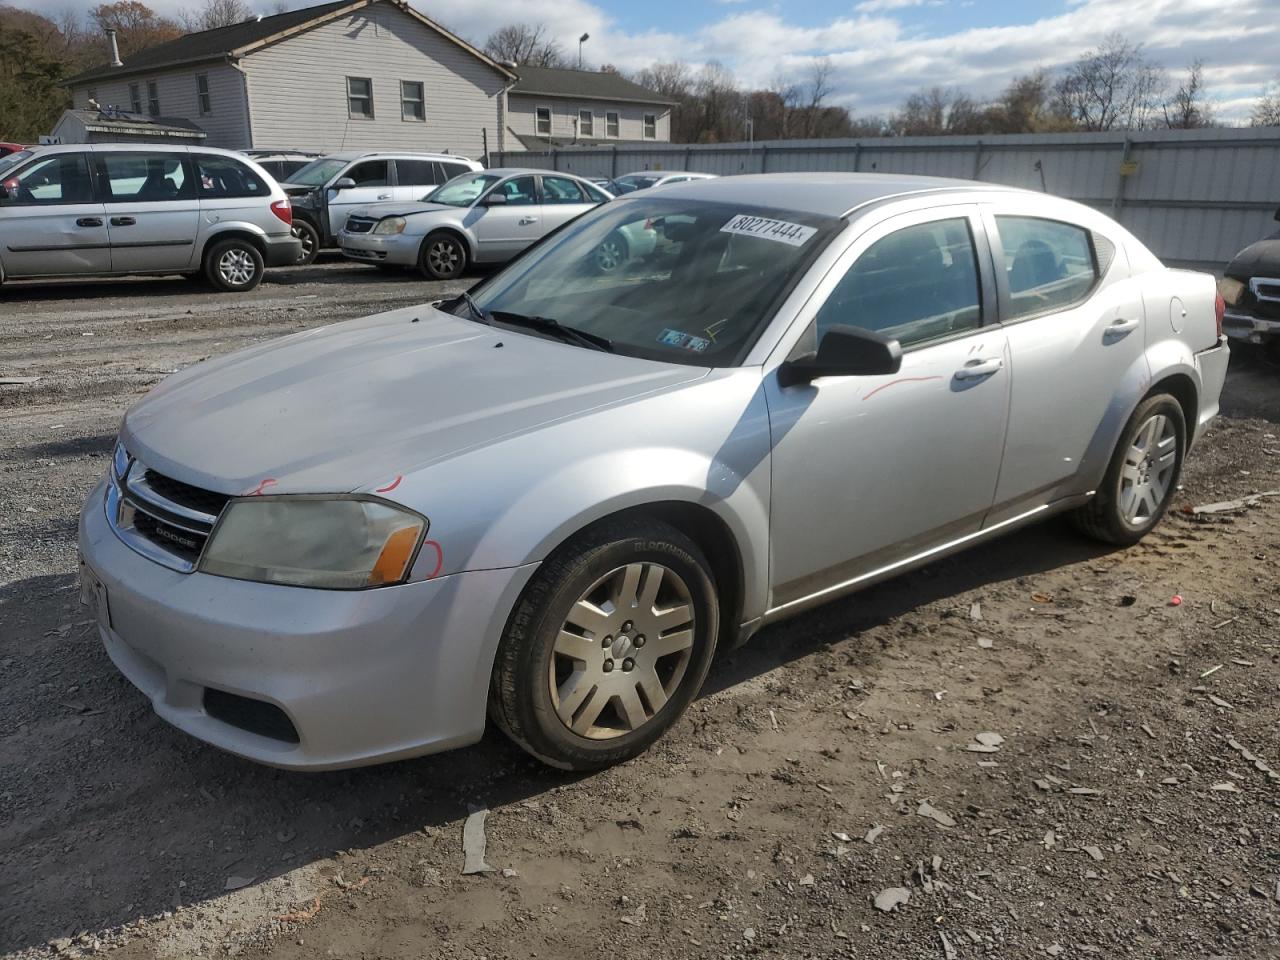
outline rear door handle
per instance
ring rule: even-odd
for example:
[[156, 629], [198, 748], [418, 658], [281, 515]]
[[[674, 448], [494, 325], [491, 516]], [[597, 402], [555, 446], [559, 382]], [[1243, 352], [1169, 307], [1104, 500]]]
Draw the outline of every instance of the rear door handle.
[[1106, 333], [1113, 336], [1126, 334], [1136, 329], [1139, 325], [1139, 320], [1136, 318], [1125, 318], [1121, 317], [1114, 320], [1107, 326]]
[[955, 372], [955, 378], [963, 380], [977, 379], [992, 375], [1004, 367], [1004, 362], [1002, 358], [976, 358], [968, 362]]
[[110, 217], [110, 226], [129, 226], [136, 225], [136, 220], [134, 217], [122, 216]]
[[102, 218], [96, 217], [83, 217], [76, 220], [76, 226], [86, 228], [95, 227], [100, 227], [104, 224]]
[[390, 200], [392, 197], [392, 195], [388, 193], [389, 194], [381, 194], [377, 196], [377, 200]]
[[528, 225], [533, 224], [538, 222], [538, 218], [534, 217], [525, 217], [518, 221], [519, 225]]

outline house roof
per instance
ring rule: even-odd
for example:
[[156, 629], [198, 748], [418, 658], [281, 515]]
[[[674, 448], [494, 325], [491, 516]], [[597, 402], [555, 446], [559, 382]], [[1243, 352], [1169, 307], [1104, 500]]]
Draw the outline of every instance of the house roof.
[[59, 127], [69, 115], [82, 123], [87, 131], [124, 136], [157, 136], [188, 140], [203, 140], [207, 138], [206, 132], [198, 125], [185, 118], [153, 117], [112, 109], [101, 110], [83, 109], [68, 109], [59, 120]]
[[663, 105], [673, 105], [672, 101], [613, 72], [548, 68], [524, 65], [515, 67], [519, 77], [509, 92], [516, 94], [616, 101]]
[[[616, 138], [607, 139], [601, 138], [584, 138], [575, 140], [571, 138], [538, 136], [518, 133], [509, 129], [510, 133], [521, 143], [526, 150], [533, 152], [544, 151], [554, 148], [574, 146], [579, 147], [611, 147], [645, 145], [652, 146], [660, 142], [653, 140], [627, 140]], [[661, 142], [664, 146], [669, 144]]]
[[100, 64], [64, 81], [67, 86], [81, 85], [98, 80], [158, 71], [186, 64], [241, 57], [263, 46], [285, 39], [291, 35], [375, 3], [386, 2], [438, 32], [499, 72], [510, 77], [515, 77], [509, 69], [414, 9], [404, 0], [338, 0], [332, 2], [250, 20], [228, 26], [187, 34], [179, 38], [134, 52], [126, 59], [122, 67], [113, 67], [108, 63]]

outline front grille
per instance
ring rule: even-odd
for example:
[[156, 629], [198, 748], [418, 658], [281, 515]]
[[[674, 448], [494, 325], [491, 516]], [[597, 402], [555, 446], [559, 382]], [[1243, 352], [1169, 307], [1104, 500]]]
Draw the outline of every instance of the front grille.
[[346, 230], [351, 233], [369, 233], [377, 223], [376, 219], [352, 216], [346, 220]]
[[[1260, 317], [1275, 320], [1280, 319], [1280, 279], [1256, 277], [1249, 282], [1248, 293], [1252, 295], [1254, 312]], [[1241, 305], [1247, 305], [1248, 296], [1247, 294]]]
[[137, 532], [159, 548], [174, 553], [188, 563], [194, 565], [198, 560], [208, 534], [194, 534], [175, 525], [145, 513], [137, 512], [134, 516], [134, 526]]
[[222, 722], [254, 734], [276, 740], [296, 744], [300, 739], [296, 728], [286, 713], [273, 704], [211, 688], [205, 688], [203, 699], [204, 710], [210, 716]]
[[196, 511], [217, 516], [232, 497], [228, 495], [206, 490], [160, 474], [153, 469], [147, 468], [145, 478], [150, 487], [170, 500]]

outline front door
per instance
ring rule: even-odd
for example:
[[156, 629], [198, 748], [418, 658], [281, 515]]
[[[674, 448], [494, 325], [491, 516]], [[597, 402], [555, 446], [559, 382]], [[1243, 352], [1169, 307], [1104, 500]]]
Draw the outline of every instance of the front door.
[[112, 271], [118, 273], [178, 271], [192, 268], [201, 210], [186, 153], [136, 151], [96, 152], [99, 188], [104, 200], [110, 237]]
[[[498, 261], [510, 259], [542, 236], [541, 211], [537, 193], [535, 177], [530, 175], [510, 178], [499, 183], [477, 203], [472, 212], [474, 218], [472, 229], [478, 243], [478, 259], [484, 261]], [[505, 196], [505, 203], [489, 205], [488, 198], [494, 195]]]
[[394, 199], [390, 160], [366, 160], [354, 164], [335, 179], [350, 178], [356, 185], [339, 191], [331, 186], [326, 189], [326, 200], [328, 208], [330, 234], [335, 236], [345, 224], [348, 215], [357, 208]]
[[57, 153], [44, 158], [35, 158], [0, 182], [0, 262], [7, 277], [31, 277], [107, 273], [110, 269], [109, 237], [103, 203], [96, 201], [90, 176], [87, 153]]
[[772, 432], [771, 573], [774, 609], [842, 588], [894, 563], [978, 531], [993, 502], [1005, 433], [1010, 386], [1006, 338], [987, 305], [994, 301], [984, 229], [975, 209], [959, 207], [902, 216], [877, 225], [857, 240], [810, 301], [819, 304], [794, 354], [815, 350], [826, 329], [837, 324], [873, 330], [898, 340], [904, 352], [900, 372], [889, 376], [831, 377], [783, 388], [774, 374], [765, 380]]
[[1016, 209], [994, 206], [987, 220], [997, 263], [1003, 319], [1009, 338], [1013, 382], [1009, 430], [993, 520], [1019, 513], [1028, 507], [1086, 491], [1091, 478], [1081, 475], [1081, 464], [1106, 464], [1120, 428], [1131, 411], [1113, 408], [1119, 396], [1115, 384], [1128, 383], [1138, 390], [1151, 376], [1145, 358], [1145, 312], [1139, 283], [1120, 270], [1103, 270], [1118, 253], [1107, 241], [1074, 224], [1019, 215]]

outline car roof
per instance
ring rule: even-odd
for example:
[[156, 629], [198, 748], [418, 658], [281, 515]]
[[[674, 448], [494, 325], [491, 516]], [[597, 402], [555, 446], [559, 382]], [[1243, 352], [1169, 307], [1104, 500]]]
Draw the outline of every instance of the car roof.
[[743, 175], [694, 180], [663, 186], [663, 197], [679, 197], [725, 203], [733, 203], [839, 217], [870, 203], [906, 195], [933, 192], [1012, 191], [1011, 187], [956, 179], [876, 173], [835, 173], [816, 172]]
[[490, 168], [475, 172], [507, 177], [517, 175], [540, 175], [561, 176], [573, 179], [582, 180], [588, 179], [579, 175], [562, 171], [533, 168], [506, 167]]
[[699, 172], [679, 170], [667, 170], [641, 170], [619, 175], [616, 179], [622, 179], [626, 177], [649, 177], [664, 178], [672, 176], [679, 176], [703, 178], [716, 178], [718, 175]]
[[361, 151], [345, 151], [320, 155], [319, 159], [328, 159], [348, 161], [374, 157], [444, 160], [472, 163], [473, 159], [461, 155], [433, 152], [386, 150], [380, 151], [365, 150]]
[[143, 142], [138, 143], [124, 142], [105, 142], [101, 143], [89, 143], [41, 145], [37, 148], [43, 154], [51, 154], [75, 152], [109, 152], [132, 151], [175, 153], [185, 153], [192, 152], [221, 155], [239, 159], [251, 159], [241, 152], [197, 144], [174, 144]]

